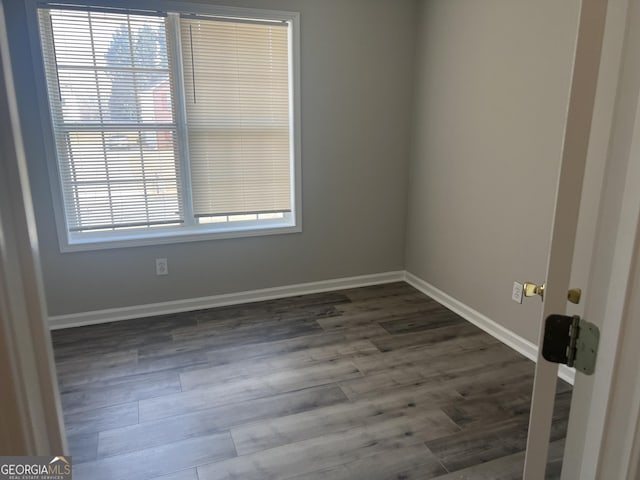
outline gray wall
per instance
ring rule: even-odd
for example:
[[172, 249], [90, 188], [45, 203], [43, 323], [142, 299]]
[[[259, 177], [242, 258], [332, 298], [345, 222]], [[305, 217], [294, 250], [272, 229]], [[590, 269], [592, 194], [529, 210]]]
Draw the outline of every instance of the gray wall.
[[[23, 126], [29, 159], [49, 313], [54, 315], [181, 299], [403, 269], [407, 174], [414, 68], [416, 1], [408, 0], [238, 0], [229, 5], [301, 11], [302, 155], [303, 232], [298, 234], [61, 254], [56, 236], [40, 128], [40, 114], [37, 103], [22, 0], [5, 1]], [[155, 257], [168, 257], [170, 276], [155, 277]]]
[[412, 161], [410, 166], [409, 211], [407, 223], [406, 264], [407, 270], [532, 342], [537, 340], [541, 302], [531, 299], [520, 307], [510, 299], [513, 280], [543, 281], [545, 275], [558, 166], [560, 159], [580, 1], [531, 0], [427, 0], [421, 3], [418, 76]]

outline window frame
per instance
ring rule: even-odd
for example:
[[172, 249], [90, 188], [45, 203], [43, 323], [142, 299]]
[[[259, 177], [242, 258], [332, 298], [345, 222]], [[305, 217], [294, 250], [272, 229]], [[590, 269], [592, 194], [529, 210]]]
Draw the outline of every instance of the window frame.
[[[295, 233], [302, 232], [301, 157], [300, 56], [300, 12], [257, 9], [193, 3], [170, 0], [137, 0], [133, 2], [113, 0], [73, 1], [66, 0], [42, 2], [37, 0], [26, 0], [26, 5], [37, 97], [45, 148], [46, 161], [59, 246], [62, 253], [166, 244]], [[289, 39], [290, 119], [291, 182], [292, 210], [281, 219], [200, 224], [193, 222], [177, 227], [147, 228], [138, 230], [75, 234], [69, 231], [63, 198], [61, 174], [57, 156], [52, 115], [50, 109], [38, 20], [38, 8], [45, 7], [54, 8], [58, 6], [64, 8], [74, 7], [85, 10], [106, 10], [123, 13], [158, 12], [247, 19], [290, 22], [290, 35]], [[183, 188], [190, 189], [190, 179], [183, 180]], [[183, 86], [176, 86], [177, 94], [184, 94]], [[189, 163], [188, 159], [183, 159], [182, 166]], [[185, 150], [185, 145], [179, 145], [180, 150]], [[168, 42], [174, 41], [174, 38], [168, 38]]]

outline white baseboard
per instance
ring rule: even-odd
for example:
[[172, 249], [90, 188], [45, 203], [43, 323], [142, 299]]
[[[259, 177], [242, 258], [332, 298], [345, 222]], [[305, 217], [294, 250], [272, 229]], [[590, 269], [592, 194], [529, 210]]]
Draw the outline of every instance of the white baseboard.
[[[401, 271], [383, 273], [343, 278], [220, 295], [134, 306], [54, 316], [49, 317], [49, 325], [52, 330], [146, 317], [204, 309], [316, 293], [402, 281], [406, 282], [451, 310], [534, 362], [537, 360], [537, 346], [487, 317], [409, 272]], [[575, 370], [563, 365], [559, 369], [559, 377], [573, 385], [575, 377]]]
[[[533, 361], [537, 361], [538, 349], [536, 345], [502, 326], [489, 318], [416, 276], [408, 272], [405, 272], [405, 281], [417, 289], [480, 328], [527, 358]], [[572, 385], [574, 384], [575, 378], [575, 370], [564, 365], [560, 365], [558, 376]]]
[[384, 273], [342, 278], [270, 288], [182, 300], [93, 311], [71, 314], [52, 316], [48, 319], [49, 325], [52, 330], [97, 324], [130, 319], [183, 312], [273, 299], [352, 288], [403, 281], [405, 277], [404, 271], [394, 271]]

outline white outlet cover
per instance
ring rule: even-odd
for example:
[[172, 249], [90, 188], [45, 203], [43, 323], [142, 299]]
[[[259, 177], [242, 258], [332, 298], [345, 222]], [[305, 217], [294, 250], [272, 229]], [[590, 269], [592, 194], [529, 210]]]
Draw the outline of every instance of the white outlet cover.
[[160, 258], [156, 259], [156, 275], [160, 276], [163, 275], [168, 275], [168, 262], [166, 258]]
[[523, 291], [524, 287], [523, 284], [522, 284], [518, 282], [514, 282], [513, 286], [512, 295], [512, 300], [516, 302], [517, 303], [522, 304], [523, 300]]

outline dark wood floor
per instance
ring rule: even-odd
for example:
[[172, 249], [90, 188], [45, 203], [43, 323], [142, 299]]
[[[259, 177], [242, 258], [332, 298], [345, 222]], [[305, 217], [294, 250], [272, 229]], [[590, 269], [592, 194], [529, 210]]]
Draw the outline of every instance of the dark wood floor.
[[[403, 282], [392, 284], [57, 331], [53, 333], [60, 388], [76, 480], [350, 479], [514, 479], [521, 478], [534, 367], [532, 363]], [[548, 478], [558, 478], [572, 388], [559, 381]]]

